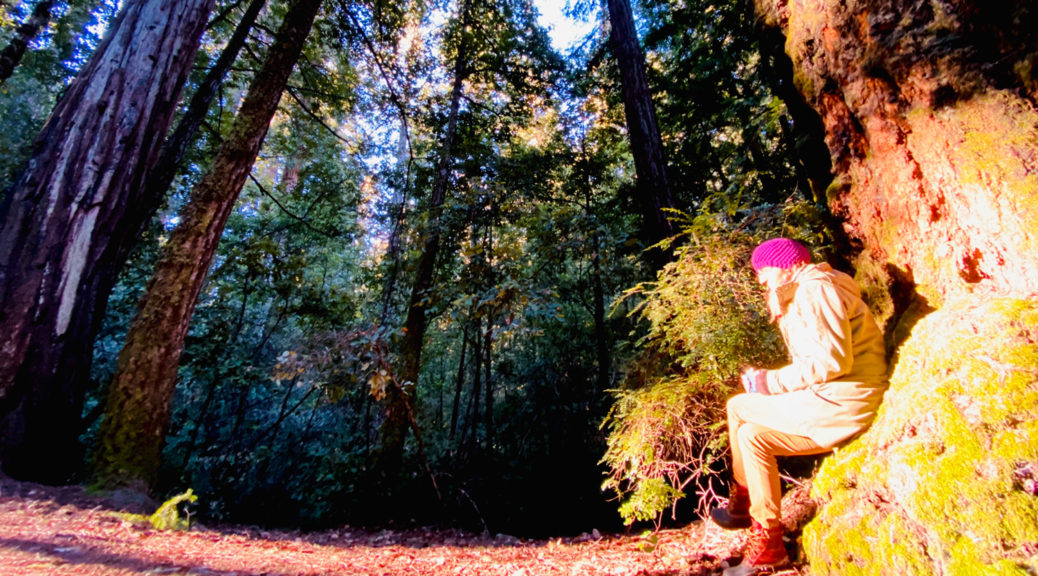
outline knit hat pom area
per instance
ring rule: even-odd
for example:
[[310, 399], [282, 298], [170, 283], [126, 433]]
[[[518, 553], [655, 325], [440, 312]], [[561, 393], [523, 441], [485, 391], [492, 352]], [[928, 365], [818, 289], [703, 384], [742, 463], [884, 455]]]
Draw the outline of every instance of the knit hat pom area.
[[774, 238], [760, 244], [754, 251], [751, 258], [753, 269], [758, 272], [764, 267], [774, 267], [784, 269], [793, 267], [799, 264], [805, 264], [811, 261], [810, 253], [807, 248], [798, 242], [787, 238]]

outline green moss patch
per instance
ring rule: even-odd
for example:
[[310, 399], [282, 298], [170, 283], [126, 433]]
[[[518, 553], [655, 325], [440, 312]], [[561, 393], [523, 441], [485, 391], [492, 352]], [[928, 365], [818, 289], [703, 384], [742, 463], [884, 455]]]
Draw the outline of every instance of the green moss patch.
[[182, 516], [180, 508], [181, 505], [193, 503], [197, 501], [197, 497], [190, 488], [187, 491], [171, 498], [164, 503], [149, 517], [149, 521], [156, 530], [188, 530], [190, 527], [190, 516]]
[[818, 516], [804, 530], [804, 549], [813, 574], [911, 575], [968, 574], [1033, 574], [1038, 572], [1038, 312], [1038, 302], [1004, 299], [980, 303], [949, 304], [916, 324], [897, 356], [890, 388], [876, 423], [867, 433], [827, 458], [814, 482], [813, 496], [821, 503]]

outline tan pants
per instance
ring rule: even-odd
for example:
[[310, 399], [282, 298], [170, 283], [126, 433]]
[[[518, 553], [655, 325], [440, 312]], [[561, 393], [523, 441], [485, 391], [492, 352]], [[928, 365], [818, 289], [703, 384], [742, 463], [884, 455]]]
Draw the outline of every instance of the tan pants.
[[751, 503], [750, 516], [764, 527], [773, 528], [781, 525], [781, 485], [776, 457], [819, 454], [832, 450], [821, 446], [808, 437], [782, 432], [769, 427], [769, 421], [774, 425], [779, 425], [783, 415], [777, 415], [767, 401], [767, 396], [759, 394], [738, 394], [727, 402], [728, 425], [734, 481], [748, 488]]

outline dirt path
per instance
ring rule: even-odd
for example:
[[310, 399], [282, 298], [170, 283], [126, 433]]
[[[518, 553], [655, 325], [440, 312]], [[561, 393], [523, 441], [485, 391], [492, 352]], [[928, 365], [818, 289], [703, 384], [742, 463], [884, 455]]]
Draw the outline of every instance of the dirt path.
[[248, 527], [199, 528], [188, 531], [159, 531], [119, 510], [120, 505], [87, 495], [80, 487], [47, 487], [0, 478], [0, 573], [4, 576], [80, 576], [93, 575], [114, 576], [148, 574], [239, 576], [353, 575], [578, 576], [705, 576], [719, 573], [723, 561], [740, 548], [743, 535], [723, 531], [710, 524], [696, 524], [680, 530], [664, 530], [648, 536], [604, 536], [592, 534], [570, 539], [528, 540], [499, 535], [483, 536], [452, 531], [426, 530], [368, 532], [347, 527], [319, 532], [274, 531]]

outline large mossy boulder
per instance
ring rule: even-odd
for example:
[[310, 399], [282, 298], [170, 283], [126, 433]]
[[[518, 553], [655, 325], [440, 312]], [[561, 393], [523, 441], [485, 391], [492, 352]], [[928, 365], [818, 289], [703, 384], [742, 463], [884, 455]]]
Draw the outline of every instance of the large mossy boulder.
[[950, 303], [917, 322], [897, 355], [890, 386], [878, 419], [870, 430], [826, 459], [814, 481], [813, 494], [819, 505], [819, 515], [805, 528], [802, 542], [813, 575], [1038, 575], [1038, 303], [1032, 300], [993, 299], [978, 303]]

